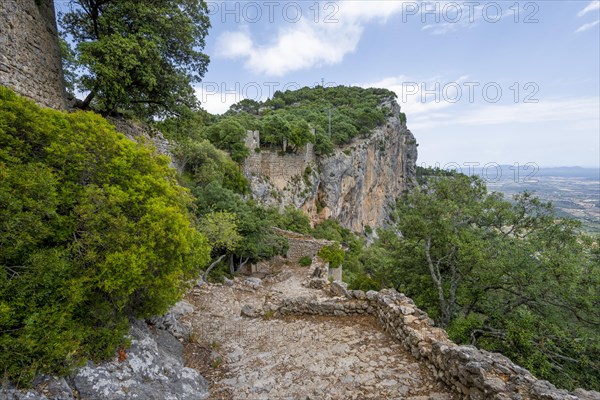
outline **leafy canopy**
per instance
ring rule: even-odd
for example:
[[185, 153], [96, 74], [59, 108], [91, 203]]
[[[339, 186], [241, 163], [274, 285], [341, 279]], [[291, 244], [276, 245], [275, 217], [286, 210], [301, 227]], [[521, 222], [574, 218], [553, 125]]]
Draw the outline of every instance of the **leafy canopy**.
[[544, 203], [528, 193], [519, 194], [512, 202], [505, 201], [499, 193], [488, 193], [483, 181], [455, 173], [447, 177], [435, 172], [432, 177], [422, 174], [422, 185], [398, 200], [394, 230], [378, 230], [379, 238], [368, 252], [372, 275], [383, 286], [393, 287], [409, 295], [447, 330], [454, 340], [505, 354], [518, 364], [530, 369], [535, 375], [565, 388], [584, 387], [597, 390], [600, 386], [600, 338], [597, 332], [600, 325], [600, 264], [598, 260], [598, 241], [578, 233], [579, 222], [558, 219], [551, 204]]
[[118, 109], [129, 110], [142, 117], [179, 113], [183, 109], [197, 106], [192, 84], [200, 81], [206, 71], [209, 59], [202, 51], [210, 24], [204, 0], [164, 0], [148, 1], [126, 0], [70, 0], [70, 10], [60, 16], [61, 26], [72, 41], [75, 55], [73, 64], [75, 72], [79, 72], [78, 89], [90, 92], [83, 105], [87, 107], [93, 101], [93, 107], [102, 112], [112, 112]]
[[[295, 152], [307, 143], [314, 143], [316, 153], [329, 156], [333, 151], [333, 144], [340, 145], [349, 143], [352, 139], [361, 135], [366, 136], [373, 129], [384, 124], [391, 111], [385, 104], [396, 97], [394, 93], [384, 89], [367, 89], [356, 87], [337, 86], [332, 88], [317, 87], [313, 88], [305, 87], [295, 91], [275, 92], [273, 98], [261, 103], [246, 99], [232, 106], [223, 118], [238, 118], [246, 129], [259, 129], [261, 133], [261, 146], [270, 147], [281, 147], [287, 142], [287, 152]], [[329, 137], [329, 112], [331, 112], [331, 137]], [[257, 123], [252, 121], [257, 121], [261, 128], [256, 127]]]

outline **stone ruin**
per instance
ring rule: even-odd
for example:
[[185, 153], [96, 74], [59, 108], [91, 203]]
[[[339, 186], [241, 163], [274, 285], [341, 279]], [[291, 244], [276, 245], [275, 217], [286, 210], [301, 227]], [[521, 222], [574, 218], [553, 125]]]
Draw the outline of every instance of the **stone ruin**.
[[33, 100], [43, 106], [63, 110], [66, 106], [66, 100], [59, 42], [53, 0], [0, 0], [0, 85], [8, 87], [20, 94]]

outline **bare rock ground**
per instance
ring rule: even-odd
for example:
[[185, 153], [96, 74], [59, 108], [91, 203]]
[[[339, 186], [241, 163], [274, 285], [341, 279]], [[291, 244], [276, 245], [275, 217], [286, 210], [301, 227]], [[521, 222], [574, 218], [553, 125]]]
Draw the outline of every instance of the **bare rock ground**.
[[272, 318], [268, 315], [257, 318], [241, 317], [240, 312], [246, 304], [260, 309], [265, 302], [274, 297], [314, 296], [320, 298], [328, 295], [321, 290], [305, 288], [301, 285], [308, 272], [305, 267], [286, 267], [278, 276], [264, 279], [260, 285], [238, 278], [230, 285], [204, 285], [189, 294], [187, 300], [195, 306], [196, 312], [185, 317], [192, 326], [192, 341], [185, 346], [186, 365], [199, 369], [210, 383], [210, 399], [370, 399], [449, 400], [457, 397], [438, 380], [398, 343], [381, 330], [373, 317], [321, 317], [315, 316]]

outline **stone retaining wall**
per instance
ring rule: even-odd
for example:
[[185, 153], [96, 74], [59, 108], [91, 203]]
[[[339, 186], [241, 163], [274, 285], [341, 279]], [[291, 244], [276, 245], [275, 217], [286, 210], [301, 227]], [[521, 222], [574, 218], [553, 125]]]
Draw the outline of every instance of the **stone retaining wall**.
[[275, 150], [260, 149], [260, 133], [257, 131], [247, 131], [247, 136], [244, 144], [249, 148], [250, 153], [244, 162], [242, 168], [246, 177], [257, 176], [268, 177], [270, 182], [278, 189], [283, 190], [294, 179], [301, 179], [307, 167], [311, 165], [314, 167], [316, 157], [312, 143], [308, 143], [294, 154], [286, 153], [281, 153]]
[[314, 258], [320, 249], [325, 246], [336, 243], [332, 241], [320, 239], [316, 239], [309, 235], [305, 235], [276, 228], [272, 230], [279, 235], [287, 238], [289, 244], [288, 251], [286, 256], [289, 261], [294, 262], [298, 262], [300, 258], [307, 256], [311, 258]]
[[458, 345], [452, 342], [444, 330], [433, 326], [433, 322], [426, 313], [417, 308], [411, 299], [392, 290], [384, 290], [380, 292], [347, 291], [346, 298], [340, 297], [323, 300], [303, 297], [283, 299], [278, 309], [281, 314], [302, 314], [336, 316], [370, 314], [376, 317], [383, 329], [396, 339], [439, 378], [451, 387], [465, 399], [516, 399], [551, 400], [600, 399], [600, 393], [578, 389], [572, 393], [558, 389], [553, 385], [546, 381], [536, 379], [530, 372], [497, 353], [492, 353], [470, 346]]

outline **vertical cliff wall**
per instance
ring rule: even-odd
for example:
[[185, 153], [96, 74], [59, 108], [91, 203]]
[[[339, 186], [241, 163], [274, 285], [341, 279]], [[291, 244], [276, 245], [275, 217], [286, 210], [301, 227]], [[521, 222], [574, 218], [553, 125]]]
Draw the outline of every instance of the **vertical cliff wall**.
[[303, 149], [296, 154], [282, 156], [270, 151], [254, 152], [258, 142], [258, 132], [248, 132], [246, 143], [251, 150], [251, 155], [245, 163], [244, 172], [251, 182], [253, 197], [263, 204], [282, 207], [291, 206], [304, 210], [315, 224], [330, 217], [339, 220], [342, 225], [360, 233], [366, 226], [375, 227], [384, 225], [391, 205], [402, 192], [415, 184], [417, 152], [416, 140], [400, 117], [400, 106], [393, 100], [384, 105], [393, 111], [386, 124], [373, 130], [368, 138], [356, 139], [349, 145], [335, 150], [334, 154], [329, 157], [316, 157], [311, 147]]
[[59, 109], [65, 108], [64, 84], [61, 63], [59, 42], [53, 0], [0, 0], [0, 85], [6, 86], [44, 106]]

